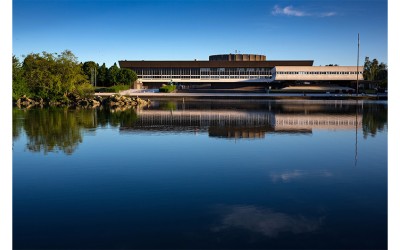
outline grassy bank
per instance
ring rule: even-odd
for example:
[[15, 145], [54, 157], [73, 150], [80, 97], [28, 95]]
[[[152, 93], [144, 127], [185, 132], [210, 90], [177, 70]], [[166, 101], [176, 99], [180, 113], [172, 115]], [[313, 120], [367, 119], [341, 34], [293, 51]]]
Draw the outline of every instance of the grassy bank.
[[117, 92], [122, 91], [130, 89], [130, 85], [114, 85], [116, 86], [106, 87], [96, 87], [95, 89], [95, 93], [119, 93]]

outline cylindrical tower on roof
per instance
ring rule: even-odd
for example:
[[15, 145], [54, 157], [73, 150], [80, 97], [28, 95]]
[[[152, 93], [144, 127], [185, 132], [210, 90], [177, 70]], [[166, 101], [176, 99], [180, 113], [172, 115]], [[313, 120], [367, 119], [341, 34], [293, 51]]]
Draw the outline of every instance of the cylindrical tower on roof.
[[221, 54], [217, 55], [210, 55], [209, 57], [209, 61], [266, 61], [266, 57], [265, 55], [253, 54]]

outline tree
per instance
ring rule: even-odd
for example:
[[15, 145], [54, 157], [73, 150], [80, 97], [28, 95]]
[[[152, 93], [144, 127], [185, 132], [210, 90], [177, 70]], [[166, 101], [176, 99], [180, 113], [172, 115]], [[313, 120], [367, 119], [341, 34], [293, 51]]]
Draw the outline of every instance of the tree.
[[368, 56], [365, 59], [363, 76], [365, 80], [372, 81], [379, 81], [378, 83], [382, 86], [388, 85], [387, 84], [388, 75], [387, 70], [387, 65], [384, 63], [379, 63], [378, 59], [373, 59], [371, 62]]
[[129, 85], [133, 83], [133, 82], [137, 80], [137, 75], [134, 71], [130, 69], [123, 68], [121, 69], [120, 70], [118, 76], [118, 83], [125, 84], [125, 85]]
[[12, 57], [12, 96], [13, 100], [16, 100], [24, 95], [29, 95], [29, 90], [24, 77], [24, 70], [21, 63], [18, 58], [14, 55]]
[[377, 80], [387, 80], [388, 74], [387, 65], [385, 63], [381, 62], [378, 66], [378, 69]]
[[94, 86], [95, 83], [95, 78], [97, 78], [98, 72], [98, 64], [97, 64], [93, 61], [88, 61], [84, 63], [83, 62], [82, 68], [83, 72]]
[[377, 59], [373, 59], [373, 61], [370, 61], [369, 57], [366, 57], [365, 60], [364, 67], [364, 71], [363, 75], [365, 80], [373, 81], [376, 80], [380, 69], [379, 68], [379, 63]]
[[70, 50], [66, 50], [61, 53], [62, 54], [42, 52], [42, 54], [34, 53], [28, 55], [23, 61], [24, 78], [29, 89], [33, 96], [36, 97], [50, 100], [54, 100], [66, 98], [67, 95], [75, 90], [78, 85], [88, 84], [87, 78], [83, 73], [82, 68], [79, 64], [75, 55]]
[[82, 69], [79, 64], [76, 56], [69, 50], [64, 50], [57, 58], [57, 67], [58, 71], [54, 73], [61, 77], [61, 88], [65, 97], [69, 93], [74, 91], [78, 85], [88, 84], [87, 78], [85, 76], [82, 71]]
[[120, 70], [118, 66], [117, 66], [115, 62], [114, 65], [111, 66], [108, 71], [107, 78], [108, 81], [110, 85], [116, 85], [118, 82], [118, 75]]
[[104, 62], [100, 67], [99, 66], [97, 71], [98, 73], [97, 79], [98, 85], [103, 86], [109, 86], [107, 81], [108, 69], [105, 64]]

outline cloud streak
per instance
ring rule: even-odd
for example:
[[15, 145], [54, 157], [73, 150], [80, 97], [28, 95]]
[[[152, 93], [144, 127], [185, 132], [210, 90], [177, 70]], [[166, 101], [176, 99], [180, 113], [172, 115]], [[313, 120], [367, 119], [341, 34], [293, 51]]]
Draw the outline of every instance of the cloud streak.
[[291, 5], [284, 7], [280, 7], [279, 5], [275, 5], [271, 13], [276, 16], [278, 15], [287, 16], [303, 17], [307, 16], [326, 17], [331, 17], [336, 15], [338, 13], [334, 12], [321, 12], [317, 13], [313, 12], [309, 12], [304, 10], [296, 9]]
[[282, 15], [291, 16], [295, 16], [299, 17], [306, 16], [309, 14], [303, 11], [297, 10], [296, 10], [292, 7], [294, 6], [287, 6], [283, 8], [277, 5], [275, 5], [273, 10], [272, 13], [274, 15]]

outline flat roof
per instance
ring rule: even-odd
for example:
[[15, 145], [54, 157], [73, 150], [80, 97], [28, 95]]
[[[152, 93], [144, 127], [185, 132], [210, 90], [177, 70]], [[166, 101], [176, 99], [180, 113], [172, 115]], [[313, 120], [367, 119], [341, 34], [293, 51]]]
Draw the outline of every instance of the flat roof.
[[254, 61], [191, 61], [144, 61], [146, 60], [138, 61], [134, 61], [120, 60], [119, 64], [121, 68], [248, 68], [269, 67], [271, 68], [277, 66], [312, 66], [314, 61], [312, 60], [288, 60]]

